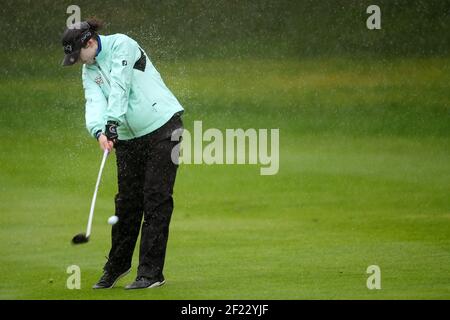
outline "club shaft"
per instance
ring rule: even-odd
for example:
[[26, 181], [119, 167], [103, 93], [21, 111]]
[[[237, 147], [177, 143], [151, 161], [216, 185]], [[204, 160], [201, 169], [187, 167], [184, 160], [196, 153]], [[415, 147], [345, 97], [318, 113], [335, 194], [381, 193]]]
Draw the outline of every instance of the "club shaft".
[[105, 150], [103, 156], [98, 175], [95, 188], [94, 193], [91, 204], [88, 222], [87, 226], [86, 237], [89, 237], [91, 232], [92, 223], [94, 211], [96, 200], [97, 194], [101, 179], [102, 173], [108, 154], [108, 150]]

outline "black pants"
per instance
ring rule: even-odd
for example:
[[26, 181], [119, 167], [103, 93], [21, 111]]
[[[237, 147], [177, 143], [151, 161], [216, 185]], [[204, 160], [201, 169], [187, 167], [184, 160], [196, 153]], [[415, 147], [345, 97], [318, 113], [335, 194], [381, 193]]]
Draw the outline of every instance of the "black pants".
[[[118, 193], [115, 200], [116, 212], [119, 220], [112, 228], [112, 245], [107, 262], [104, 269], [109, 272], [122, 272], [131, 267], [132, 256], [140, 230], [142, 230], [141, 235], [138, 276], [143, 276], [153, 279], [160, 279], [162, 276], [169, 230], [169, 225], [173, 209], [173, 188], [178, 167], [179, 141], [171, 141], [171, 135], [176, 130], [181, 134], [183, 126], [180, 114], [176, 114], [164, 125], [150, 134], [131, 140], [120, 140], [115, 144], [118, 173]], [[144, 220], [141, 228], [142, 216]]]

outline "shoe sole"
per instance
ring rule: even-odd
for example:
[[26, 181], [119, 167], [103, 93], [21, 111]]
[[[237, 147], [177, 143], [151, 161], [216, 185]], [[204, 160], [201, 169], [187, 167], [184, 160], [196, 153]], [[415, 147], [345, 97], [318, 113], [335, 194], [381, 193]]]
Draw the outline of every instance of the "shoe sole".
[[151, 286], [147, 287], [147, 289], [159, 287], [165, 284], [165, 280], [164, 280], [160, 282], [159, 281], [152, 284]]
[[131, 268], [129, 269], [117, 277], [117, 278], [114, 282], [110, 287], [105, 287], [97, 288], [93, 287], [93, 289], [97, 289], [95, 290], [102, 289], [112, 289], [120, 279], [124, 277], [129, 273], [130, 273], [131, 269]]
[[161, 281], [158, 281], [147, 287], [133, 288], [125, 287], [126, 290], [132, 290], [149, 289], [159, 287], [165, 284], [165, 280]]

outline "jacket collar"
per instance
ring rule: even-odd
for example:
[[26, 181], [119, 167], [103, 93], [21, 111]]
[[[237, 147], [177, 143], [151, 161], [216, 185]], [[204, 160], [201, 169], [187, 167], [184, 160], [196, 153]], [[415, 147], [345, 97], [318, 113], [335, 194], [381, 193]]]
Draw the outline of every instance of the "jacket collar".
[[99, 56], [97, 55], [101, 52], [102, 48], [101, 40], [99, 36], [97, 38], [98, 47], [96, 52], [96, 56]]
[[105, 57], [107, 53], [107, 44], [108, 40], [106, 36], [100, 35], [99, 36], [100, 40], [99, 41], [99, 51], [95, 59], [97, 60], [95, 61], [102, 61]]

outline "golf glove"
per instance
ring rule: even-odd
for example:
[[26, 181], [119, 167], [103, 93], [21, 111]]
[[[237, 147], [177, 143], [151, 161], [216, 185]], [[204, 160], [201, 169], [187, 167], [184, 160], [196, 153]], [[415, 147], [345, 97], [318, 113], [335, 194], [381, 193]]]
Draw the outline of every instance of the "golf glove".
[[108, 121], [105, 128], [105, 134], [107, 138], [109, 141], [113, 141], [115, 143], [118, 137], [117, 131], [118, 123], [114, 121]]

